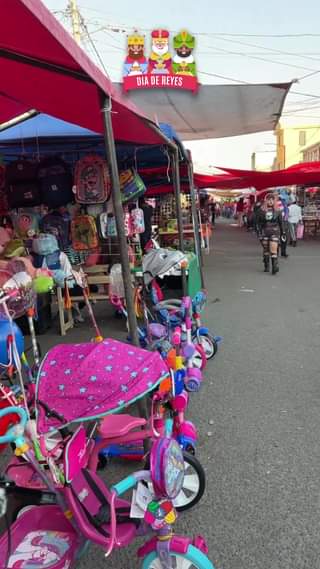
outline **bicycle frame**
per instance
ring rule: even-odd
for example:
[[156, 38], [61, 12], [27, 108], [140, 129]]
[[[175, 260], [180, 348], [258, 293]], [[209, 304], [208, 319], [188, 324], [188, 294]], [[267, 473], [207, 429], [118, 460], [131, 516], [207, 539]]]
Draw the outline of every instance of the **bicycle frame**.
[[[16, 407], [10, 409], [0, 410], [0, 417], [13, 413], [18, 414], [22, 423], [10, 428], [5, 436], [0, 437], [0, 442], [15, 442], [17, 455], [23, 455], [43, 480], [49, 491], [55, 494], [58, 506], [35, 506], [25, 512], [14, 522], [10, 539], [6, 534], [0, 538], [0, 553], [7, 551], [10, 544], [16, 549], [10, 552], [10, 564], [13, 559], [28, 559], [29, 555], [39, 554], [39, 545], [46, 542], [46, 535], [55, 530], [55, 540], [68, 542], [68, 547], [62, 552], [52, 548], [50, 541], [42, 548], [44, 564], [40, 563], [38, 568], [45, 567], [47, 557], [55, 555], [51, 569], [61, 569], [74, 566], [87, 541], [97, 544], [105, 551], [105, 555], [109, 556], [114, 548], [127, 547], [137, 536], [145, 535], [151, 526], [156, 536], [139, 549], [138, 556], [148, 556], [151, 552], [159, 556], [163, 569], [172, 569], [172, 552], [187, 552], [193, 542], [186, 537], [173, 538], [172, 526], [177, 518], [171, 500], [179, 490], [183, 468], [183, 459], [178, 446], [168, 435], [159, 439], [151, 452], [151, 471], [139, 471], [119, 482], [109, 490], [98, 476], [84, 468], [85, 462], [85, 450], [88, 443], [83, 427], [78, 428], [66, 445], [64, 455], [64, 472], [67, 484], [60, 491], [55, 487], [43, 471], [25, 440], [22, 433], [28, 417], [22, 408]], [[141, 481], [151, 482], [156, 491], [154, 500], [150, 502], [138, 527], [129, 515], [130, 504], [121, 500], [120, 496], [137, 485]], [[198, 555], [206, 562], [200, 567], [213, 569], [212, 565], [202, 552], [207, 551], [204, 540], [198, 538], [194, 543], [201, 546]], [[94, 522], [97, 513], [108, 504], [109, 511], [108, 521]], [[121, 514], [127, 508], [127, 514], [123, 513], [121, 524], [117, 516]], [[167, 476], [167, 472], [175, 472], [175, 477]], [[39, 537], [33, 542], [35, 533]], [[81, 498], [77, 490], [81, 489]], [[27, 551], [23, 551], [28, 546]]]

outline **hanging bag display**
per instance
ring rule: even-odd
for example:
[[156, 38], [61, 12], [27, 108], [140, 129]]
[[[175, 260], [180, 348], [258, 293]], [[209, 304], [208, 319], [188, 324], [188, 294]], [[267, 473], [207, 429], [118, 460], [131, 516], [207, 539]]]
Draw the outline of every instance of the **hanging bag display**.
[[144, 215], [144, 211], [140, 208], [136, 208], [132, 210], [130, 215], [131, 217], [132, 226], [132, 230], [134, 234], [140, 234], [145, 232]]
[[67, 204], [75, 200], [72, 191], [72, 178], [71, 171], [67, 163], [59, 157], [55, 156], [53, 157], [44, 158], [39, 164], [37, 174], [40, 186], [42, 202], [50, 208], [56, 208]]
[[297, 239], [303, 239], [304, 235], [304, 224], [300, 222], [297, 227]]
[[146, 187], [143, 181], [137, 172], [132, 169], [127, 169], [129, 170], [122, 171], [119, 176], [120, 182], [120, 187], [122, 195], [122, 202], [125, 203], [136, 199], [145, 193]]
[[108, 223], [108, 214], [107, 212], [103, 212], [98, 215], [97, 220], [97, 226], [99, 237], [102, 241], [107, 241], [108, 239], [108, 227], [107, 229]]
[[131, 215], [128, 211], [125, 211], [124, 214], [124, 221], [125, 235], [129, 237], [131, 237], [135, 234], [134, 233]]
[[97, 155], [89, 155], [80, 159], [76, 164], [75, 171], [74, 181], [76, 188], [76, 202], [83, 204], [98, 204], [106, 202], [109, 199], [111, 191], [111, 185], [108, 167], [106, 161], [101, 157]]
[[95, 220], [92, 216], [88, 215], [78, 215], [71, 221], [71, 228], [72, 244], [73, 248], [77, 251], [82, 251], [95, 249], [99, 246], [98, 234], [96, 225]]
[[70, 243], [70, 220], [69, 216], [60, 214], [59, 212], [53, 212], [44, 216], [42, 220], [40, 225], [43, 232], [54, 235], [57, 239], [58, 243], [60, 249], [64, 251], [69, 247]]
[[6, 169], [6, 194], [9, 208], [14, 209], [22, 207], [32, 207], [41, 204], [41, 196], [39, 184], [37, 178], [37, 164], [33, 162], [24, 159], [20, 159], [10, 163]]
[[12, 213], [12, 218], [15, 231], [16, 235], [22, 239], [26, 239], [35, 236], [39, 231], [39, 215], [32, 211], [27, 210], [23, 211], [20, 210], [16, 213]]
[[107, 216], [107, 233], [108, 237], [113, 237], [117, 236], [117, 232], [116, 221], [115, 217], [112, 213], [108, 213]]

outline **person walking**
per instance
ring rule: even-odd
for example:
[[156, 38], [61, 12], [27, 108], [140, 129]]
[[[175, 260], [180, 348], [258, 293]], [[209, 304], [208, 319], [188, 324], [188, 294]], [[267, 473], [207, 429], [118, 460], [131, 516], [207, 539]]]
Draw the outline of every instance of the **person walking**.
[[213, 200], [210, 205], [211, 209], [211, 220], [212, 226], [215, 226], [216, 216], [216, 204], [214, 200]]
[[283, 235], [281, 235], [280, 240], [280, 245], [281, 257], [288, 258], [287, 249], [289, 229], [288, 219], [289, 213], [289, 208], [286, 200], [280, 196], [280, 201], [279, 199], [278, 206], [279, 208], [282, 213], [283, 223]]
[[144, 232], [140, 234], [140, 242], [143, 253], [144, 252], [147, 244], [151, 239], [152, 233], [152, 219], [154, 212], [154, 208], [150, 204], [146, 202], [144, 196], [139, 198], [139, 206], [142, 210], [144, 215]]
[[240, 198], [236, 206], [236, 213], [238, 217], [238, 224], [240, 228], [243, 227], [243, 223], [244, 207], [244, 199], [242, 198]]
[[297, 243], [297, 232], [298, 224], [303, 222], [302, 221], [302, 211], [300, 206], [295, 201], [289, 205], [288, 221], [289, 225], [290, 237], [290, 245], [294, 246], [295, 247]]
[[263, 253], [264, 272], [270, 272], [270, 258], [271, 256], [272, 270], [272, 274], [274, 275], [279, 271], [278, 256], [279, 241], [283, 233], [283, 224], [282, 213], [276, 206], [274, 194], [270, 193], [266, 195], [264, 203], [258, 212], [257, 223], [260, 240], [262, 245]]

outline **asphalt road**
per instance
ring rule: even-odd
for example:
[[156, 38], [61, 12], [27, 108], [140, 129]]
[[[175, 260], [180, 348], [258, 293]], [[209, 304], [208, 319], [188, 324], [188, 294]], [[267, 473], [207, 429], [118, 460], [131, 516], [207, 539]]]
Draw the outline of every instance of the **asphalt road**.
[[[214, 361], [209, 363], [201, 392], [192, 396], [190, 416], [198, 425], [200, 437], [197, 455], [206, 469], [207, 489], [205, 496], [196, 508], [178, 518], [177, 533], [202, 534], [208, 539], [210, 555], [216, 569], [320, 569], [320, 481], [319, 477], [320, 395], [319, 368], [320, 339], [319, 280], [320, 243], [304, 242], [295, 249], [289, 248], [290, 258], [280, 262], [280, 273], [274, 277], [263, 273], [259, 244], [254, 236], [230, 224], [219, 221], [214, 235], [212, 252], [205, 260], [205, 274], [209, 299], [204, 319], [213, 332], [222, 336], [224, 340]], [[125, 551], [115, 553], [106, 561], [102, 552], [92, 548], [79, 564], [79, 569], [102, 569], [108, 567], [119, 569], [136, 569], [141, 566], [135, 557], [135, 544]], [[83, 341], [89, 337], [87, 323], [67, 336], [65, 341]], [[124, 468], [117, 466], [105, 472], [107, 480], [126, 475]], [[124, 323], [113, 320], [113, 335], [120, 335]], [[56, 343], [57, 336], [46, 336], [41, 340], [43, 345]], [[106, 317], [104, 331], [110, 330], [110, 319]]]

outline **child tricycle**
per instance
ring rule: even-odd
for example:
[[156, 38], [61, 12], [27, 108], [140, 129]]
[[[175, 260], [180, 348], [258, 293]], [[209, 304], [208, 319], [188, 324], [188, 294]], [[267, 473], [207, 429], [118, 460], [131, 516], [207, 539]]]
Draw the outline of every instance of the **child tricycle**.
[[[204, 539], [200, 536], [193, 539], [173, 535], [172, 527], [176, 519], [176, 513], [172, 501], [180, 491], [184, 475], [184, 461], [180, 447], [170, 436], [171, 425], [167, 423], [166, 436], [158, 439], [151, 448], [150, 471], [138, 471], [108, 489], [97, 474], [86, 468], [87, 440], [83, 425], [78, 427], [63, 448], [63, 486], [58, 489], [47, 472], [41, 468], [31, 447], [24, 436], [27, 419], [27, 413], [20, 406], [0, 410], [0, 419], [10, 414], [19, 417], [19, 422], [10, 427], [5, 435], [0, 438], [0, 443], [14, 443], [16, 456], [23, 455], [56, 498], [56, 504], [31, 506], [22, 510], [0, 539], [0, 564], [5, 569], [74, 569], [89, 543], [97, 544], [109, 556], [113, 549], [126, 547], [139, 535], [145, 535], [151, 528], [156, 535], [138, 549], [138, 556], [142, 558], [142, 569], [175, 569], [180, 566], [186, 569], [214, 569], [206, 554], [207, 548]], [[137, 487], [133, 505], [121, 498], [122, 494]], [[151, 482], [152, 493], [146, 493], [144, 487], [139, 486], [140, 481]], [[136, 512], [140, 510], [139, 518], [133, 514], [133, 506]], [[2, 514], [6, 508], [2, 500]]]

